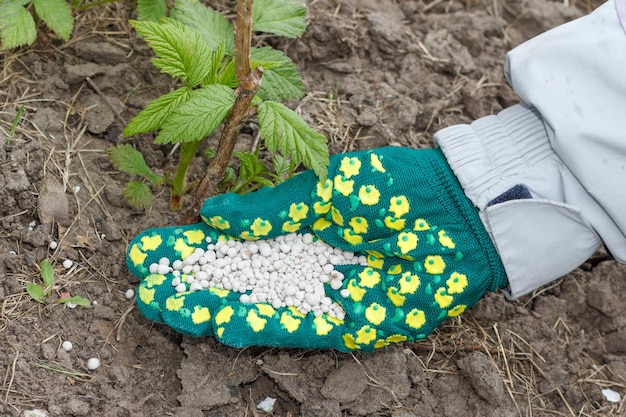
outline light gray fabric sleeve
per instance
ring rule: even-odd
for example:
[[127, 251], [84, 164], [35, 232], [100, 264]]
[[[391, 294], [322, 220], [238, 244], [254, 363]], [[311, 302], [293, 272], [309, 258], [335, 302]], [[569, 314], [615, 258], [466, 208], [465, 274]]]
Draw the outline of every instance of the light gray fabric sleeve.
[[[508, 297], [517, 298], [567, 273], [583, 263], [603, 242], [619, 262], [626, 262], [626, 112], [626, 34], [618, 16], [618, 8], [625, 0], [610, 0], [591, 14], [545, 33], [517, 47], [507, 55], [506, 74], [511, 84], [524, 103], [505, 110], [496, 116], [482, 118], [469, 125], [452, 126], [437, 133], [435, 138], [469, 197], [480, 210], [480, 215], [502, 259], [509, 280]], [[518, 199], [490, 205], [490, 201], [520, 183], [528, 189], [533, 199]]]

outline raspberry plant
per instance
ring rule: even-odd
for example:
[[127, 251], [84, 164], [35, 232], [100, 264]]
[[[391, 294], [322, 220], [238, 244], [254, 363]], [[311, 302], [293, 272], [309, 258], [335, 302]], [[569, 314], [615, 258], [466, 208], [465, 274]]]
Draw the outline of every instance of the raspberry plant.
[[37, 24], [41, 20], [57, 35], [66, 41], [70, 38], [74, 22], [70, 5], [64, 0], [0, 0], [0, 39], [2, 43], [2, 49], [9, 49], [24, 45], [30, 45], [35, 41], [37, 34]]
[[[243, 192], [274, 183], [292, 174], [299, 164], [312, 169], [321, 177], [325, 176], [328, 163], [328, 150], [325, 137], [308, 126], [299, 115], [281, 102], [301, 98], [304, 93], [304, 85], [293, 62], [280, 51], [267, 46], [256, 48], [250, 46], [252, 30], [293, 38], [300, 36], [306, 28], [306, 9], [299, 0], [256, 0], [252, 9], [252, 0], [239, 0], [237, 7], [237, 31], [227, 18], [217, 11], [203, 5], [197, 0], [177, 0], [168, 17], [158, 17], [165, 11], [158, 1], [152, 3], [145, 0], [137, 8], [146, 20], [130, 22], [138, 34], [142, 36], [156, 55], [151, 62], [163, 72], [179, 80], [180, 87], [157, 98], [131, 120], [124, 130], [126, 136], [156, 131], [155, 144], [180, 144], [180, 156], [174, 175], [157, 175], [147, 166], [141, 153], [128, 144], [110, 148], [108, 152], [116, 168], [140, 176], [141, 180], [128, 182], [123, 194], [134, 207], [147, 207], [152, 196], [150, 185], [168, 184], [170, 191], [170, 210], [181, 210], [184, 195], [196, 184], [187, 180], [187, 171], [203, 140], [223, 124], [222, 135], [206, 173], [197, 185], [192, 206], [185, 215], [192, 217], [206, 197], [215, 194], [218, 182], [230, 177], [232, 190]], [[238, 177], [234, 179], [228, 165], [233, 154], [234, 143], [244, 120], [251, 116], [257, 119], [263, 144], [273, 156], [273, 172], [269, 171], [259, 157], [258, 151], [234, 153], [241, 166]]]

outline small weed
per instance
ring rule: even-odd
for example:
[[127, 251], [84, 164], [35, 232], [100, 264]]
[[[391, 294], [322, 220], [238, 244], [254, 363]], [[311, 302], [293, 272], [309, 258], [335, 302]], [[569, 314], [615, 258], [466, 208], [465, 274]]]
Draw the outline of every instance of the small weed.
[[[229, 190], [243, 192], [278, 183], [292, 174], [299, 165], [312, 169], [321, 177], [325, 177], [328, 163], [328, 150], [325, 137], [311, 128], [297, 113], [280, 102], [300, 98], [304, 95], [304, 84], [293, 62], [280, 51], [269, 47], [250, 47], [252, 30], [293, 38], [300, 36], [306, 28], [306, 9], [299, 0], [255, 0], [253, 9], [251, 0], [240, 0], [238, 4], [237, 31], [225, 16], [195, 0], [177, 0], [168, 17], [162, 17], [166, 11], [159, 1], [143, 0], [137, 8], [145, 20], [130, 22], [157, 55], [151, 61], [162, 72], [178, 79], [182, 86], [154, 100], [127, 125], [124, 131], [126, 136], [158, 130], [155, 144], [180, 144], [180, 158], [174, 175], [157, 175], [147, 166], [141, 153], [128, 144], [110, 148], [108, 152], [115, 168], [139, 176], [144, 180], [128, 182], [123, 194], [134, 207], [148, 207], [152, 197], [151, 186], [166, 184], [170, 187], [170, 210], [182, 209], [182, 199], [188, 191], [198, 185], [194, 197], [195, 203], [215, 193], [218, 183], [227, 184]], [[272, 173], [259, 158], [259, 147], [253, 152], [240, 152], [233, 155], [241, 162], [238, 176], [228, 167], [242, 122], [253, 115], [258, 122], [262, 144], [272, 155]], [[222, 136], [205, 175], [199, 184], [187, 182], [187, 171], [203, 140], [223, 124]]]
[[[40, 267], [40, 275], [44, 284], [31, 283], [27, 284], [26, 289], [29, 295], [36, 301], [43, 304], [47, 304], [46, 299], [50, 296], [54, 282], [54, 270], [51, 264], [47, 260], [42, 260]], [[71, 303], [83, 306], [89, 306], [90, 304], [88, 299], [78, 296], [69, 297], [59, 298], [56, 302], [57, 304], [66, 303]]]
[[10, 145], [18, 125], [22, 116], [24, 109], [24, 105], [21, 105], [18, 109], [18, 110], [14, 119], [10, 130], [6, 140], [6, 146]]

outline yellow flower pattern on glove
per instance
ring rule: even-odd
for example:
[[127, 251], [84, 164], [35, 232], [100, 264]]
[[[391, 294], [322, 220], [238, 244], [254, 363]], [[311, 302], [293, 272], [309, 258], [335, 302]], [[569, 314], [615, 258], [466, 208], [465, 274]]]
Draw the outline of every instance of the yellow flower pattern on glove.
[[415, 220], [414, 226], [414, 230], [417, 231], [422, 231], [429, 230], [430, 228], [430, 226], [426, 220], [419, 218]]
[[426, 257], [424, 262], [424, 266], [427, 273], [435, 275], [442, 274], [446, 266], [444, 261], [442, 257], [438, 255], [430, 255]]
[[321, 181], [317, 183], [316, 188], [316, 195], [324, 202], [328, 202], [331, 200], [333, 188], [332, 186], [333, 184], [330, 179], [326, 179], [325, 181]]
[[418, 239], [417, 235], [411, 232], [403, 232], [398, 235], [398, 239], [397, 244], [400, 248], [402, 254], [406, 254], [416, 248], [418, 243]]
[[359, 173], [361, 166], [361, 162], [358, 158], [354, 157], [344, 157], [341, 162], [339, 169], [343, 174], [347, 178], [353, 177]]
[[368, 224], [367, 220], [363, 217], [352, 217], [354, 218], [350, 219], [349, 224], [352, 228], [354, 232], [355, 233], [360, 234], [367, 233], [368, 229]]
[[455, 248], [455, 244], [452, 240], [447, 234], [448, 233], [444, 230], [440, 230], [438, 233], [438, 238], [441, 245], [445, 247], [450, 249], [454, 249]]
[[358, 197], [362, 204], [369, 205], [374, 205], [378, 204], [380, 197], [380, 193], [376, 186], [372, 185], [364, 185], [360, 187]]
[[381, 173], [385, 173], [386, 171], [382, 164], [382, 163], [380, 159], [377, 154], [371, 152], [370, 157], [370, 163], [373, 171], [376, 171]]
[[289, 216], [294, 222], [298, 222], [306, 218], [309, 210], [309, 207], [305, 204], [301, 202], [302, 203], [293, 203], [290, 207], [289, 212]]
[[399, 218], [407, 214], [410, 210], [410, 206], [408, 200], [406, 196], [395, 196], [390, 198], [390, 203], [389, 210], [393, 213], [395, 217]]
[[266, 220], [260, 219], [262, 218], [258, 218], [254, 220], [253, 224], [250, 228], [254, 234], [254, 236], [260, 237], [267, 236], [272, 229], [272, 226], [270, 222]]
[[334, 179], [334, 189], [344, 196], [348, 196], [353, 193], [354, 187], [354, 180], [349, 180], [344, 177], [340, 175], [336, 175]]
[[230, 223], [226, 220], [224, 219], [220, 216], [214, 216], [205, 220], [210, 226], [220, 230], [226, 230], [230, 228]]
[[450, 277], [446, 282], [448, 289], [448, 294], [458, 294], [462, 293], [467, 286], [468, 282], [466, 275], [457, 272], [453, 272]]

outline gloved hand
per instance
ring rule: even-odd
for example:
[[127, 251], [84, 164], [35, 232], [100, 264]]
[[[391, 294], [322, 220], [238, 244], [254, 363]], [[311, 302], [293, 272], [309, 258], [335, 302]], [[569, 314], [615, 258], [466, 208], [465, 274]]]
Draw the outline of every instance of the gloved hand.
[[[473, 305], [487, 292], [506, 286], [507, 282], [502, 264], [474, 206], [469, 202], [441, 152], [436, 149], [414, 150], [395, 147], [331, 156], [328, 179], [321, 183], [311, 171], [304, 171], [274, 188], [268, 187], [246, 195], [225, 194], [208, 199], [201, 210], [202, 224], [146, 230], [131, 242], [126, 261], [131, 272], [142, 279], [138, 289], [137, 305], [148, 319], [165, 323], [181, 333], [194, 336], [213, 336], [225, 344], [235, 347], [256, 345], [313, 348], [333, 348], [343, 352], [359, 349], [367, 351], [394, 343], [424, 338], [445, 319], [459, 315]], [[275, 308], [265, 303], [241, 303], [239, 293], [217, 288], [177, 293], [170, 274], [151, 274], [147, 266], [162, 259], [185, 259], [198, 247], [206, 247], [205, 238], [250, 240], [267, 239], [293, 232], [310, 232], [326, 243], [342, 250], [367, 255], [367, 265], [343, 265], [334, 267], [345, 275], [342, 288], [333, 289], [326, 283], [324, 292], [345, 309], [345, 318], [341, 319], [327, 315], [303, 314], [294, 307]]]

